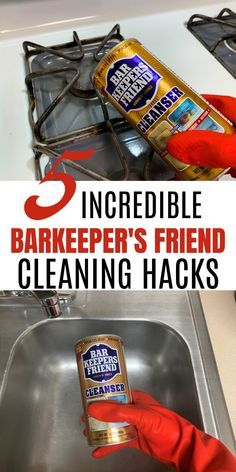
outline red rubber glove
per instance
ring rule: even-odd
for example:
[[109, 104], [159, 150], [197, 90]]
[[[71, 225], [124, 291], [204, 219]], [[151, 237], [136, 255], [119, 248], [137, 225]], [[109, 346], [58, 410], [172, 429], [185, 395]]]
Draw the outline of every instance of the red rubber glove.
[[130, 442], [112, 446], [99, 447], [93, 451], [93, 457], [99, 458], [126, 447], [133, 447], [141, 450], [156, 459], [173, 466], [180, 472], [236, 472], [236, 460], [233, 456], [220, 441], [200, 431], [193, 425], [175, 413], [162, 406], [154, 399], [149, 395], [140, 391], [132, 391], [134, 404], [130, 405], [118, 404], [116, 402], [107, 400], [92, 403], [88, 408], [89, 414], [99, 420], [111, 422], [116, 422], [125, 421], [136, 426], [138, 433], [137, 439]]
[[[224, 168], [231, 167], [236, 168], [236, 133], [231, 135], [217, 132], [198, 130], [193, 130], [175, 134], [168, 142], [167, 149], [170, 154], [176, 158], [188, 164], [195, 165], [199, 165], [207, 167]], [[225, 96], [203, 95], [204, 98], [225, 116], [236, 126], [236, 98]]]

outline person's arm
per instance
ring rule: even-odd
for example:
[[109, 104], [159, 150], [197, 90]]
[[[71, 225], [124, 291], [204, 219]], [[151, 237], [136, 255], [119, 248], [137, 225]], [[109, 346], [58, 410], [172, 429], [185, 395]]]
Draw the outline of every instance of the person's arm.
[[[206, 166], [204, 167], [226, 168], [231, 167], [236, 169], [236, 133], [231, 135], [218, 132], [197, 130], [178, 133], [172, 136], [167, 144], [167, 149], [170, 154], [176, 158], [188, 164]], [[204, 98], [235, 125], [236, 125], [236, 98], [225, 96], [203, 95]]]
[[156, 400], [146, 393], [139, 391], [133, 391], [132, 394], [134, 403], [130, 405], [118, 404], [109, 400], [96, 402], [92, 403], [89, 407], [89, 414], [97, 419], [108, 422], [116, 422], [125, 421], [136, 426], [137, 430], [137, 439], [120, 445], [100, 447], [93, 451], [93, 457], [100, 458], [125, 447], [134, 447], [141, 450], [156, 459], [168, 464], [175, 466], [178, 472], [236, 472], [236, 459], [221, 442], [197, 429], [194, 425], [184, 419], [172, 411], [160, 405]]

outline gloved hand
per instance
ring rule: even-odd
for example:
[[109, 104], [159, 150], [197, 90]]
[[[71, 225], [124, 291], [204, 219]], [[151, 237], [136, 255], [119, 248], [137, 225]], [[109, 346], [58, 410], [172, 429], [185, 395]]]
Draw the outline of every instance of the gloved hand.
[[[231, 167], [236, 168], [236, 133], [231, 135], [217, 132], [198, 130], [193, 130], [175, 134], [168, 142], [167, 149], [170, 154], [176, 158], [188, 164], [208, 167], [223, 168]], [[236, 125], [236, 98], [225, 96], [203, 95], [203, 97], [235, 125]]]
[[179, 472], [236, 472], [236, 459], [226, 448], [222, 443], [199, 430], [193, 425], [175, 413], [162, 406], [154, 399], [149, 395], [140, 391], [132, 391], [133, 405], [116, 404], [116, 402], [107, 400], [92, 403], [88, 408], [89, 414], [99, 420], [111, 422], [116, 422], [125, 421], [136, 426], [138, 435], [136, 440], [118, 445], [101, 447], [98, 448], [93, 451], [93, 457], [99, 458], [126, 447], [134, 447], [167, 464], [174, 465]]

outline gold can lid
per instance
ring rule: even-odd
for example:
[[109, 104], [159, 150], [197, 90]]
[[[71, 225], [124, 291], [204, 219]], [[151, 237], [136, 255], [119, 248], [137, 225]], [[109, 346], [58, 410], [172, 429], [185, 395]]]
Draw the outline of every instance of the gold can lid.
[[135, 38], [127, 38], [129, 39], [125, 39], [119, 42], [106, 53], [101, 59], [98, 63], [96, 67], [93, 72], [92, 77], [92, 81], [94, 84], [95, 77], [99, 70], [104, 60], [106, 60], [109, 55], [114, 53], [119, 47], [124, 45], [125, 43], [129, 43], [129, 42], [141, 44], [140, 41]]
[[99, 341], [97, 342], [105, 341], [114, 340], [119, 342], [123, 344], [122, 338], [120, 336], [113, 334], [97, 334], [89, 336], [80, 339], [77, 341], [75, 346], [77, 347], [80, 345], [86, 344], [89, 342], [94, 342]]

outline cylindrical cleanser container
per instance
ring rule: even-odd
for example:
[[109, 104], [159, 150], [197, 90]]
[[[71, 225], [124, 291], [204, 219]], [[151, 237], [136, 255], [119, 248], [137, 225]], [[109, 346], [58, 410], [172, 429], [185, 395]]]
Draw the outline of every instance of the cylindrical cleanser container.
[[234, 134], [234, 129], [230, 122], [220, 114], [207, 102], [168, 68], [141, 45], [137, 39], [129, 39], [123, 41], [109, 51], [99, 63], [95, 71], [93, 79], [96, 89], [108, 99], [143, 137], [147, 140], [153, 148], [176, 172], [184, 180], [215, 180], [227, 170], [216, 168], [207, 168], [199, 166], [188, 165], [172, 157], [167, 151], [166, 146], [169, 138], [176, 133], [189, 130], [210, 130], [223, 133]]
[[123, 348], [123, 342], [119, 336], [109, 334], [107, 335], [96, 335], [82, 339], [77, 342], [75, 347], [82, 397], [86, 423], [86, 427], [88, 443], [93, 446], [117, 444], [129, 441], [135, 439], [137, 435], [135, 427], [125, 422], [117, 423], [109, 423], [96, 420], [88, 415], [88, 405], [92, 402], [102, 400], [112, 400], [121, 403], [132, 403], [128, 381]]

